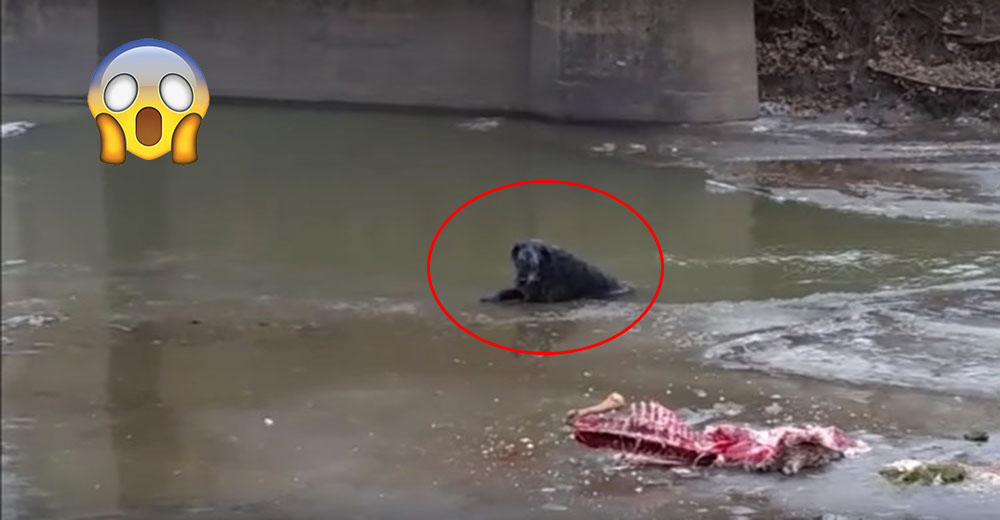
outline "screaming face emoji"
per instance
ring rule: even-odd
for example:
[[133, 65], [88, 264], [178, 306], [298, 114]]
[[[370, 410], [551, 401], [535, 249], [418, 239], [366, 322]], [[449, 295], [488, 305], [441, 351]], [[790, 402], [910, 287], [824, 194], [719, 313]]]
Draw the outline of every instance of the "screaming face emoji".
[[88, 104], [100, 130], [101, 144], [100, 160], [106, 163], [119, 164], [124, 163], [126, 150], [143, 159], [152, 160], [172, 151], [172, 162], [179, 164], [194, 163], [197, 159], [196, 143], [198, 130], [209, 103], [209, 95], [204, 75], [194, 60], [177, 46], [155, 39], [142, 39], [125, 44], [112, 51], [99, 65], [92, 79], [88, 95]]

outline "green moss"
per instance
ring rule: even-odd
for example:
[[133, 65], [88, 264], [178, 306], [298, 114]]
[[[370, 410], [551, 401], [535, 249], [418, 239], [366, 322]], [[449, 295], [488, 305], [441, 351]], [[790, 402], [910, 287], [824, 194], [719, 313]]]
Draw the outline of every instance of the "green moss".
[[989, 434], [985, 431], [981, 430], [972, 430], [965, 433], [963, 437], [966, 441], [981, 442], [987, 442], [989, 438]]
[[967, 471], [962, 465], [950, 463], [948, 464], [922, 464], [910, 468], [890, 467], [880, 470], [879, 474], [894, 484], [920, 484], [924, 485], [941, 484], [950, 484], [964, 481], [967, 477]]

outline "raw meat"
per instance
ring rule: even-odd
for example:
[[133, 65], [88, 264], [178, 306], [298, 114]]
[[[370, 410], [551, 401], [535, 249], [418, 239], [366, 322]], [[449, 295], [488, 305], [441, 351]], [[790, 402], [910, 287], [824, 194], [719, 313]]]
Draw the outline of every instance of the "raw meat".
[[612, 450], [630, 462], [650, 464], [729, 467], [766, 471], [780, 471], [791, 474], [805, 468], [822, 466], [834, 460], [864, 452], [870, 449], [863, 441], [850, 438], [834, 426], [798, 425], [784, 426], [768, 430], [761, 430], [730, 424], [718, 424], [710, 426], [701, 432], [691, 429], [675, 412], [656, 402], [646, 401], [631, 404], [624, 410], [625, 403], [620, 394], [613, 393], [601, 404], [572, 412], [568, 419], [575, 440], [588, 447]]

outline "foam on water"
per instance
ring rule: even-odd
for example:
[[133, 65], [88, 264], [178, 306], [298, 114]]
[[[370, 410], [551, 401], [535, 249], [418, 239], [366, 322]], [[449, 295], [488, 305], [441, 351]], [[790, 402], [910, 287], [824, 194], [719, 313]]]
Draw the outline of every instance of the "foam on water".
[[[916, 287], [891, 287], [863, 293], [841, 292], [818, 293], [799, 298], [679, 304], [656, 304], [645, 319], [623, 340], [639, 347], [683, 349], [706, 360], [729, 368], [789, 374], [828, 380], [918, 388], [935, 392], [988, 396], [1000, 396], [1000, 277], [973, 278], [973, 274], [988, 272], [986, 267], [961, 264], [941, 268], [936, 276], [950, 275], [948, 281], [924, 284]], [[638, 301], [607, 301], [557, 307], [527, 312], [520, 308], [504, 312], [478, 310], [462, 314], [461, 320], [498, 329], [506, 327], [580, 322], [600, 324], [629, 322], [646, 307]], [[851, 255], [823, 259], [837, 263], [846, 262]]]
[[728, 306], [713, 304], [693, 313], [700, 316], [700, 329], [713, 331], [693, 341], [693, 346], [702, 348], [704, 357], [729, 367], [787, 373], [825, 379], [923, 388], [927, 390], [993, 396], [1000, 393], [1000, 278], [990, 278], [915, 289], [884, 290], [866, 294], [819, 294], [792, 300], [775, 300]]
[[13, 122], [3, 123], [0, 127], [0, 133], [3, 139], [16, 136], [26, 133], [28, 129], [33, 128], [36, 124], [29, 121], [17, 121]]

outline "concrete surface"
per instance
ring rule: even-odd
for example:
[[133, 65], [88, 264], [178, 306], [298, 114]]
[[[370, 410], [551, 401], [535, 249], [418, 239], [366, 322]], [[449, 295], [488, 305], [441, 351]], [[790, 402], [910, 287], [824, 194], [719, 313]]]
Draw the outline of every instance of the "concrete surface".
[[116, 46], [141, 37], [156, 37], [179, 45], [194, 57], [206, 74], [214, 100], [229, 98], [435, 107], [452, 109], [527, 112], [558, 119], [676, 122], [711, 122], [754, 117], [758, 111], [752, 0], [519, 0], [484, 2], [475, 0], [347, 1], [189, 0], [136, 2], [119, 0], [8, 0], [4, 1], [3, 93], [83, 97], [97, 61]]

